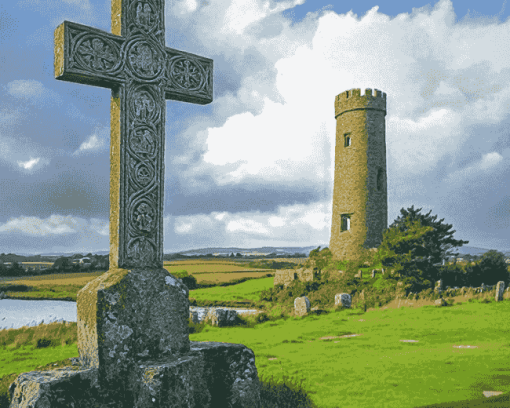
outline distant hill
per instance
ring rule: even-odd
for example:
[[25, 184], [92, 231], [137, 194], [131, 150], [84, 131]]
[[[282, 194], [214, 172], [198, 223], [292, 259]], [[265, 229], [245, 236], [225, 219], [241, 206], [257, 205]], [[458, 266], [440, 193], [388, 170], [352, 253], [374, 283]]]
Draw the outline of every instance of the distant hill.
[[[454, 251], [459, 253], [459, 256], [464, 254], [477, 255], [481, 255], [490, 250], [490, 247], [489, 249], [476, 247], [467, 246], [463, 246], [457, 249]], [[501, 252], [506, 255], [504, 256], [510, 257], [510, 250], [505, 250], [507, 251], [498, 251]]]
[[[261, 255], [274, 253], [284, 255], [292, 255], [297, 253], [309, 255], [310, 251], [318, 247], [319, 245], [314, 246], [300, 247], [290, 247], [280, 246], [274, 247], [270, 246], [254, 248], [226, 247], [215, 247], [195, 249], [174, 252], [164, 251], [167, 254], [197, 255], [217, 254], [226, 255], [234, 253]], [[20, 262], [25, 261], [29, 258], [34, 261], [39, 260], [34, 258], [57, 257], [72, 257], [76, 252], [62, 253], [64, 252], [55, 252], [36, 255], [18, 254], [12, 254], [4, 255], [4, 262], [10, 262], [15, 261]], [[459, 253], [459, 256], [467, 254], [474, 255], [481, 255], [491, 249], [469, 246], [462, 246], [455, 251]], [[108, 255], [110, 251], [94, 251], [93, 255]], [[506, 257], [510, 257], [510, 250], [498, 251], [504, 253]], [[321, 244], [321, 248], [328, 247], [328, 244]], [[87, 254], [84, 251], [83, 255]]]
[[[314, 246], [302, 247], [285, 247], [281, 246], [277, 247], [265, 247], [251, 248], [229, 247], [225, 248], [217, 247], [205, 248], [174, 252], [164, 252], [167, 254], [176, 254], [176, 253], [189, 256], [192, 255], [200, 255], [215, 254], [228, 255], [232, 253], [236, 254], [240, 253], [244, 255], [265, 255], [273, 253], [284, 255], [292, 255], [297, 253], [309, 255], [310, 251], [318, 247], [319, 245]], [[328, 245], [321, 245], [322, 249]]]

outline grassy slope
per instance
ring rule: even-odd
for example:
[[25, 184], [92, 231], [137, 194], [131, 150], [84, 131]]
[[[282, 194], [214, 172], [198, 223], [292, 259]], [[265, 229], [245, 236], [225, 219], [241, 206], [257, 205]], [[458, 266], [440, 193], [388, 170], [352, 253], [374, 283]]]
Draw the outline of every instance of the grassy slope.
[[[344, 406], [370, 406], [415, 407], [441, 402], [480, 398], [483, 390], [510, 391], [509, 377], [504, 374], [510, 370], [508, 365], [510, 350], [508, 339], [510, 321], [500, 318], [510, 311], [510, 301], [494, 304], [467, 303], [446, 308], [425, 307], [416, 309], [377, 310], [364, 314], [358, 310], [350, 310], [324, 315], [267, 322], [254, 328], [207, 328], [201, 333], [191, 334], [191, 340], [241, 343], [253, 349], [256, 355], [259, 375], [262, 379], [290, 377], [296, 380], [304, 379], [303, 387], [320, 407]], [[62, 356], [78, 356], [75, 343], [64, 347], [36, 349], [30, 347], [18, 350], [16, 356], [7, 348], [0, 348], [2, 359], [1, 366], [17, 364], [14, 371], [21, 372], [35, 370], [49, 360], [56, 361]], [[212, 296], [227, 300], [256, 295], [254, 284], [262, 284], [261, 290], [272, 284], [272, 277], [228, 287], [203, 289], [191, 292], [190, 297], [198, 296], [206, 299]], [[362, 336], [321, 340], [325, 336], [339, 336], [359, 333]], [[452, 345], [475, 345], [479, 348], [457, 349]], [[403, 339], [415, 339], [417, 343], [399, 342]], [[482, 400], [489, 402], [505, 396], [500, 396]]]

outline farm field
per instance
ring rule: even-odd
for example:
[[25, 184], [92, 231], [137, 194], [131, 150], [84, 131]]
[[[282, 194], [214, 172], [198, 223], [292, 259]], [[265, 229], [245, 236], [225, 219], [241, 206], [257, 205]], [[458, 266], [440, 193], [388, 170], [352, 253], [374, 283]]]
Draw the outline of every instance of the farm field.
[[[96, 272], [94, 273], [77, 273], [62, 275], [63, 274], [45, 275], [27, 278], [16, 278], [7, 280], [0, 282], [0, 291], [7, 285], [26, 285], [29, 291], [7, 291], [6, 293], [10, 298], [23, 299], [50, 299], [54, 300], [61, 299], [72, 300], [76, 301], [77, 293], [89, 282], [102, 274], [104, 272]], [[241, 272], [199, 272], [189, 273], [197, 278], [197, 283], [205, 283], [218, 284], [244, 278], [265, 278], [269, 273], [274, 275], [274, 271], [265, 269], [259, 272], [254, 272], [249, 270]], [[227, 286], [219, 288], [210, 288], [206, 290], [218, 289], [216, 292], [211, 292], [212, 300], [220, 300], [229, 298], [223, 293], [230, 293]], [[241, 293], [236, 295], [244, 298], [245, 294], [251, 301], [254, 295], [249, 295], [250, 290], [246, 291], [242, 288]], [[172, 271], [182, 271], [182, 268], [179, 266]], [[270, 280], [272, 285], [273, 278], [262, 279], [267, 282]], [[257, 291], [260, 285], [256, 284]], [[204, 297], [200, 295], [200, 300]], [[261, 279], [257, 279], [252, 282], [260, 280]], [[267, 286], [267, 283], [262, 286]]]
[[236, 285], [221, 287], [214, 287], [194, 290], [190, 290], [189, 294], [189, 298], [199, 301], [209, 300], [214, 301], [223, 301], [227, 302], [234, 301], [259, 301], [259, 295], [262, 290], [266, 290], [273, 287], [273, 277], [268, 277], [266, 278], [247, 281]]

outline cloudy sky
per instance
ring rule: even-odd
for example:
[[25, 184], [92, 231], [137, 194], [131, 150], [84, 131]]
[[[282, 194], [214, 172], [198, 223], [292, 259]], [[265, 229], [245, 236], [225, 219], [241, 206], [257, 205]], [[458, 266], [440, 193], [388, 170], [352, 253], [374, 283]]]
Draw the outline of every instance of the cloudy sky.
[[[387, 145], [389, 224], [398, 216], [401, 207], [423, 207], [454, 226], [456, 238], [470, 241], [468, 245], [501, 250], [510, 250], [510, 108], [510, 7], [500, 0], [381, 1], [273, 0], [166, 0], [166, 45], [214, 59], [214, 103], [204, 106], [167, 101], [165, 168], [164, 252], [210, 247], [306, 246], [328, 244], [330, 236], [335, 125], [334, 97], [351, 88], [377, 88], [387, 93], [386, 140]], [[0, 3], [0, 253], [94, 252], [108, 249], [110, 90], [54, 80], [53, 64], [53, 31], [64, 19], [110, 31], [110, 0], [12, 0]]]

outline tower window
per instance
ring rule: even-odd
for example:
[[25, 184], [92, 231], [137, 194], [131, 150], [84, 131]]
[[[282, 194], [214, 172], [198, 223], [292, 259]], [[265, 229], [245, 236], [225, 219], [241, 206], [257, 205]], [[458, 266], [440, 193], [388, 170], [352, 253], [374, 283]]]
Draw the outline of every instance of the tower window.
[[346, 133], [345, 135], [344, 133], [344, 147], [346, 147], [351, 146], [351, 142], [350, 133]]
[[383, 186], [383, 171], [380, 167], [377, 172], [377, 190], [380, 191], [382, 190]]
[[344, 214], [342, 214], [341, 217], [341, 231], [345, 231], [350, 230], [350, 215]]

